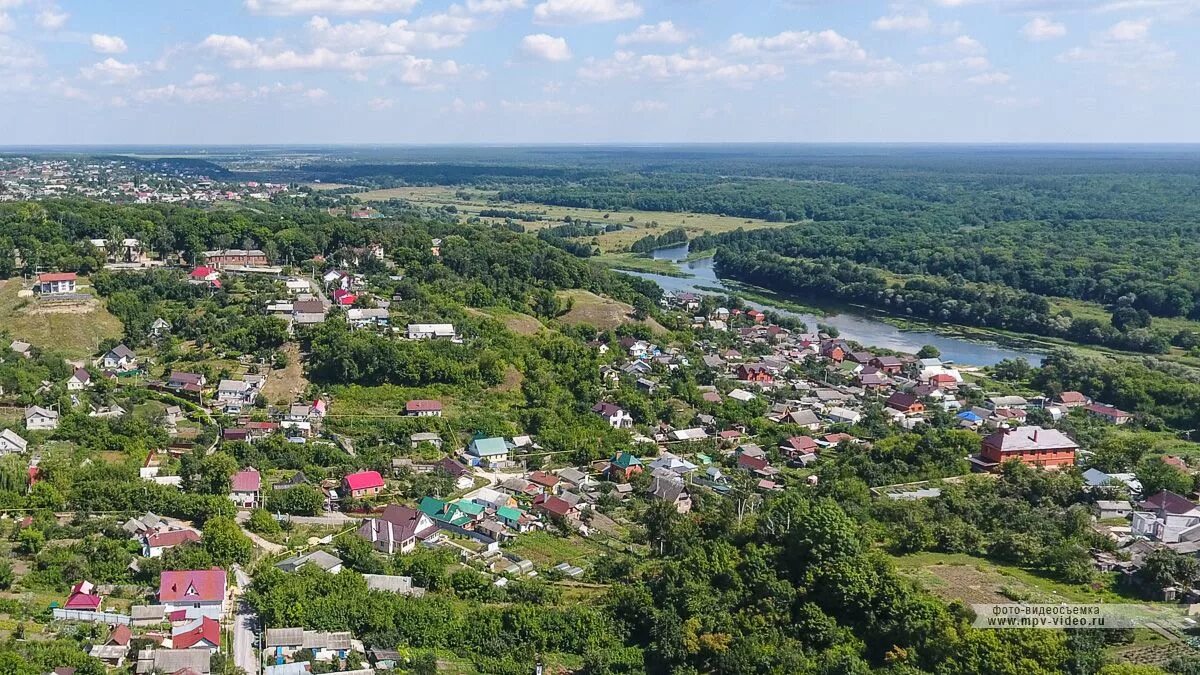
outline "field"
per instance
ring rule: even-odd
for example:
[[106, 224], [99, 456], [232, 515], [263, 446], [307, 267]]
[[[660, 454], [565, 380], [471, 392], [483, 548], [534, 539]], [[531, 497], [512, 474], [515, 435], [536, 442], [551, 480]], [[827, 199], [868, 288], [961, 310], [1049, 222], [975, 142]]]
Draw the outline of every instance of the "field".
[[504, 324], [505, 328], [516, 334], [526, 336], [538, 334], [543, 328], [542, 323], [535, 317], [521, 313], [499, 308], [480, 309], [474, 308], [466, 308], [467, 313], [478, 316], [491, 318]]
[[[683, 227], [691, 238], [703, 233], [721, 233], [735, 230], [784, 226], [788, 223], [777, 223], [760, 220], [707, 214], [627, 210], [623, 211], [608, 211], [536, 204], [495, 201], [496, 192], [446, 187], [405, 187], [368, 191], [354, 196], [362, 202], [402, 199], [419, 206], [437, 208], [453, 205], [465, 217], [476, 217], [483, 209], [502, 209], [537, 214], [545, 220], [522, 223], [529, 232], [559, 224], [566, 217], [599, 223], [616, 222], [626, 226], [621, 231], [602, 234], [595, 238], [603, 253], [627, 251], [631, 244], [649, 234], [661, 234], [678, 227]], [[484, 221], [500, 222], [504, 219], [483, 218]]]
[[[23, 340], [43, 349], [52, 350], [69, 359], [83, 359], [94, 354], [103, 340], [122, 336], [121, 322], [106, 310], [102, 302], [98, 300], [87, 306], [78, 306], [58, 311], [46, 311], [45, 307], [38, 308], [38, 300], [32, 297], [18, 297], [23, 285], [20, 279], [11, 279], [0, 283], [0, 323], [11, 339]], [[80, 278], [81, 285], [87, 280]]]
[[297, 343], [289, 343], [284, 346], [283, 352], [288, 357], [288, 365], [283, 369], [274, 369], [269, 372], [263, 393], [267, 400], [272, 403], [291, 403], [308, 388], [309, 384], [303, 373], [303, 366], [299, 349]]
[[514, 542], [505, 547], [510, 551], [530, 560], [540, 568], [546, 568], [564, 562], [586, 568], [591, 561], [606, 552], [605, 548], [582, 537], [578, 536], [563, 538], [547, 532], [531, 532], [517, 537]]
[[961, 600], [967, 603], [997, 603], [1012, 602], [1016, 598], [1032, 602], [1129, 602], [1106, 588], [1106, 583], [1100, 588], [1067, 584], [1044, 578], [1016, 567], [1000, 565], [984, 559], [962, 554], [921, 553], [894, 558], [900, 572], [924, 585], [933, 593], [947, 600]]
[[[633, 307], [629, 305], [582, 290], [559, 291], [558, 297], [572, 301], [572, 308], [558, 319], [569, 325], [587, 324], [602, 330], [613, 329], [621, 325], [640, 322], [633, 318]], [[664, 334], [668, 331], [653, 318], [642, 321], [658, 334]]]

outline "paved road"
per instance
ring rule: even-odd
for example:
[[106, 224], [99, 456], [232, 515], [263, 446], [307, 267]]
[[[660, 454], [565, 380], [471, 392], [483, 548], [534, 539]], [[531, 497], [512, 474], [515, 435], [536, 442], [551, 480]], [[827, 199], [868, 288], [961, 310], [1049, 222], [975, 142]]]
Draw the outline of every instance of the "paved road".
[[251, 583], [250, 577], [239, 567], [234, 566], [234, 571], [237, 587], [234, 595], [235, 611], [232, 629], [233, 633], [233, 654], [235, 665], [249, 675], [258, 675], [261, 660], [258, 656], [257, 641], [254, 630], [258, 622], [257, 618], [248, 604], [241, 596]]

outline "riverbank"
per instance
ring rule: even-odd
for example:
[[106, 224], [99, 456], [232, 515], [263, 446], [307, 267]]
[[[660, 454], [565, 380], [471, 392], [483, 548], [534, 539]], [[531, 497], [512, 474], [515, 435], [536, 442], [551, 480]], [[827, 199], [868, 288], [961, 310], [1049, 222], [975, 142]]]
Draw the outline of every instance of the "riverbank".
[[592, 260], [611, 269], [655, 274], [677, 278], [690, 278], [694, 276], [683, 271], [675, 264], [663, 258], [647, 258], [628, 253], [606, 253], [592, 258]]

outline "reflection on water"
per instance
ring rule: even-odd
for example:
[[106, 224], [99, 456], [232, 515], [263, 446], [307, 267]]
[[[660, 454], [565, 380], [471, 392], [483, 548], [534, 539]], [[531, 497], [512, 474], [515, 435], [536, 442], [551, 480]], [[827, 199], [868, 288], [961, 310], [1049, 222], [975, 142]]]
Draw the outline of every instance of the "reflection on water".
[[[746, 302], [756, 309], [767, 309], [801, 320], [812, 329], [819, 323], [835, 327], [840, 331], [841, 337], [855, 341], [867, 346], [884, 348], [900, 352], [915, 353], [924, 345], [932, 345], [940, 350], [943, 359], [966, 365], [988, 366], [1005, 359], [1022, 357], [1035, 364], [1040, 364], [1041, 356], [1036, 353], [919, 330], [904, 330], [869, 316], [865, 313], [843, 308], [822, 316], [794, 312], [777, 306]], [[640, 272], [626, 272], [658, 283], [665, 291], [711, 293], [699, 287], [720, 288], [733, 295], [737, 295], [736, 291], [728, 288], [715, 274], [711, 258], [685, 262], [688, 251], [686, 245], [656, 250], [652, 257], [676, 262], [682, 270], [694, 276], [688, 279]]]

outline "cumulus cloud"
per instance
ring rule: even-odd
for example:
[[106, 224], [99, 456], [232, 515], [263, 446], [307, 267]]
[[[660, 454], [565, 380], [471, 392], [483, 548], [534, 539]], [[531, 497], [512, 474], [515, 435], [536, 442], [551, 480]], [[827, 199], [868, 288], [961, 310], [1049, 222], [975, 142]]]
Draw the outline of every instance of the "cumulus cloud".
[[418, 4], [419, 0], [245, 0], [245, 6], [252, 13], [281, 16], [325, 13], [330, 14], [340, 14], [397, 13], [408, 13]]
[[1093, 35], [1088, 45], [1072, 48], [1060, 54], [1057, 59], [1062, 63], [1092, 64], [1105, 67], [1112, 82], [1119, 85], [1147, 89], [1157, 85], [1156, 76], [1175, 64], [1176, 52], [1153, 40], [1150, 32], [1152, 23], [1149, 19], [1119, 21], [1103, 32]]
[[738, 33], [730, 38], [728, 48], [734, 54], [779, 56], [792, 59], [802, 63], [812, 63], [829, 60], [861, 61], [866, 59], [866, 51], [855, 41], [845, 37], [833, 30], [828, 29], [817, 32], [805, 31], [786, 31], [773, 36], [753, 37]]
[[[410, 22], [402, 19], [388, 24], [367, 20], [335, 24], [326, 18], [317, 16], [311, 19], [306, 26], [315, 44], [340, 51], [354, 51], [384, 54], [402, 54], [418, 51], [454, 48], [462, 45], [465, 40], [465, 32], [473, 27], [470, 23], [458, 23], [433, 19], [428, 23], [423, 24], [426, 30], [417, 29], [418, 22]], [[450, 29], [445, 32], [430, 30], [436, 22], [437, 28]]]
[[201, 44], [201, 48], [224, 59], [234, 68], [270, 70], [311, 69], [320, 70], [363, 70], [373, 65], [369, 58], [355, 52], [338, 52], [325, 47], [319, 47], [307, 52], [299, 52], [292, 49], [271, 49], [260, 41], [252, 42], [242, 36], [211, 34]]
[[92, 34], [90, 38], [90, 42], [92, 49], [98, 53], [105, 54], [119, 54], [127, 51], [127, 46], [125, 42], [121, 37], [101, 34]]
[[629, 79], [644, 79], [661, 81], [682, 80], [719, 80], [734, 84], [746, 84], [758, 80], [779, 78], [785, 73], [783, 67], [777, 64], [760, 62], [736, 62], [696, 49], [691, 49], [684, 52], [672, 54], [638, 54], [627, 51], [618, 51], [609, 59], [588, 58], [578, 72], [581, 77], [592, 80]]
[[136, 78], [141, 75], [141, 70], [137, 65], [125, 63], [110, 57], [103, 61], [81, 68], [80, 74], [86, 79], [103, 83], [112, 84], [124, 83]]
[[560, 62], [570, 60], [572, 55], [566, 40], [561, 37], [556, 37], [542, 33], [525, 36], [521, 41], [519, 49], [522, 55], [531, 59], [552, 62]]
[[522, 9], [526, 7], [526, 0], [467, 0], [466, 6], [469, 12], [478, 13], [496, 14], [518, 9]]
[[582, 24], [608, 22], [637, 18], [642, 15], [644, 9], [638, 4], [630, 0], [546, 0], [534, 7], [533, 17], [535, 23], [559, 25], [566, 24]]
[[37, 25], [44, 29], [52, 31], [61, 29], [65, 25], [71, 15], [55, 7], [50, 7], [36, 14], [35, 19]]
[[1124, 20], [1117, 23], [1108, 29], [1105, 35], [1109, 40], [1121, 42], [1134, 42], [1144, 40], [1149, 34], [1151, 23], [1150, 19], [1143, 19], [1139, 20]]
[[1067, 34], [1067, 27], [1062, 23], [1053, 21], [1044, 17], [1035, 17], [1023, 26], [1020, 32], [1027, 39], [1031, 41], [1042, 41], [1054, 39], [1062, 37]]
[[678, 44], [686, 42], [691, 36], [688, 32], [679, 28], [670, 19], [653, 24], [647, 24], [641, 25], [632, 32], [620, 34], [616, 39], [617, 44], [621, 45], [642, 44]]
[[913, 12], [902, 12], [898, 11], [886, 16], [881, 16], [872, 22], [872, 28], [881, 31], [893, 31], [916, 32], [929, 30], [934, 24], [926, 10], [921, 9]]

